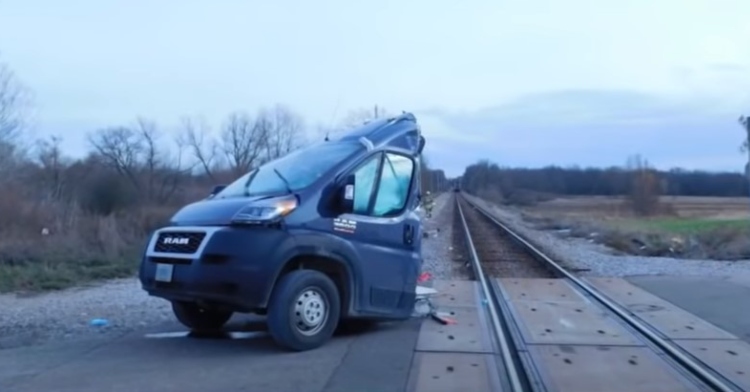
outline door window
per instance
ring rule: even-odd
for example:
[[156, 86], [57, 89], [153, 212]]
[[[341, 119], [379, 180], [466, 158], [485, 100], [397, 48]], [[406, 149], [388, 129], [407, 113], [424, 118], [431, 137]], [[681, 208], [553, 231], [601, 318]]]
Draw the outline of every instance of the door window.
[[380, 161], [380, 153], [378, 155], [372, 158], [355, 172], [355, 187], [353, 205], [353, 214], [367, 215], [369, 210], [369, 206], [373, 191]]
[[378, 190], [372, 214], [373, 216], [384, 217], [396, 215], [404, 208], [408, 199], [410, 187], [414, 169], [414, 162], [409, 158], [400, 154], [387, 153], [384, 158]]

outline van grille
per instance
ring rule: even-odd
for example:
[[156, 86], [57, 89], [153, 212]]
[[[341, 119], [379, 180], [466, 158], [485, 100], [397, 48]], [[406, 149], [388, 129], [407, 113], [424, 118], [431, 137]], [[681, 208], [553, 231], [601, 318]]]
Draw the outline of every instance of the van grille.
[[206, 232], [161, 232], [158, 237], [153, 251], [167, 253], [176, 253], [191, 254], [196, 252], [206, 235]]

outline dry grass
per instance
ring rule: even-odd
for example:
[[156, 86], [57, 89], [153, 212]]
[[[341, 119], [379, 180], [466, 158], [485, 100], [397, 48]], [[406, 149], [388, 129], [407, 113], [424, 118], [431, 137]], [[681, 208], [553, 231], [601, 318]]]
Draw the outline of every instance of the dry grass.
[[585, 237], [605, 244], [624, 253], [657, 256], [667, 256], [687, 258], [709, 258], [727, 260], [745, 259], [750, 258], [750, 198], [686, 197], [662, 197], [663, 213], [649, 218], [636, 218], [622, 197], [564, 197], [523, 209], [525, 217], [539, 228], [559, 230], [563, 233], [578, 237]]
[[[140, 208], [126, 211], [117, 215], [99, 216], [84, 213], [73, 206], [62, 207], [51, 205], [26, 205], [22, 202], [10, 203], [7, 198], [5, 203], [0, 203], [0, 213], [9, 218], [0, 230], [0, 292], [61, 289], [95, 280], [133, 276], [137, 269], [141, 254], [149, 232], [166, 222], [175, 208]], [[41, 234], [46, 227], [49, 234]]]

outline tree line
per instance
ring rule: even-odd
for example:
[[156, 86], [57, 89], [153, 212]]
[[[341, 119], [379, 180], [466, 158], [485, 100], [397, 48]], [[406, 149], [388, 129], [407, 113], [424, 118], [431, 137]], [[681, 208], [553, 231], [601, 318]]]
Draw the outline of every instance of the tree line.
[[[540, 168], [515, 168], [503, 167], [487, 161], [483, 161], [468, 166], [462, 176], [462, 184], [467, 189], [477, 190], [489, 183], [506, 190], [521, 189], [553, 194], [588, 196], [597, 195], [610, 196], [625, 195], [631, 188], [634, 172], [627, 167], [589, 168], [551, 166]], [[664, 195], [736, 197], [747, 197], [748, 181], [741, 173], [700, 171], [675, 168], [670, 170], [654, 170], [660, 181], [660, 186]]]
[[541, 168], [520, 168], [502, 167], [485, 159], [468, 166], [460, 178], [453, 180], [467, 191], [481, 194], [513, 204], [532, 204], [549, 198], [553, 195], [588, 196], [627, 196], [636, 213], [648, 215], [659, 211], [659, 195], [677, 196], [747, 197], [750, 186], [750, 118], [743, 115], [738, 119], [744, 134], [739, 150], [748, 156], [744, 174], [733, 172], [715, 172], [677, 168], [666, 170], [656, 170], [640, 155], [629, 156], [624, 166], [615, 166], [604, 168], [561, 167], [552, 165]]
[[669, 170], [658, 170], [651, 167], [645, 159], [639, 156], [632, 156], [625, 165], [606, 168], [590, 168], [549, 166], [541, 168], [522, 168], [502, 167], [485, 159], [468, 166], [459, 180], [462, 188], [473, 193], [501, 199], [508, 203], [527, 204], [547, 199], [553, 195], [588, 196], [624, 196], [654, 199], [657, 195], [689, 196], [746, 197], [748, 192], [748, 179], [741, 173], [726, 172], [690, 171], [677, 168]]

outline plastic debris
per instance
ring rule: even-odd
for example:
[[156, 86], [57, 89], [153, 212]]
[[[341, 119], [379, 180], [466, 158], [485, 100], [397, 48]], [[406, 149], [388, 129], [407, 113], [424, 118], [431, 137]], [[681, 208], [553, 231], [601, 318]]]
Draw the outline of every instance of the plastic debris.
[[431, 314], [432, 319], [444, 325], [457, 324], [456, 320], [443, 313], [433, 311]]
[[414, 310], [411, 317], [424, 317], [429, 315], [432, 311], [432, 306], [428, 299], [421, 299], [416, 301]]
[[419, 298], [424, 298], [437, 293], [438, 291], [434, 289], [428, 287], [422, 286], [416, 286], [416, 297]]
[[[450, 314], [442, 312], [438, 312], [436, 308], [430, 299], [431, 295], [438, 293], [438, 290], [423, 286], [416, 286], [416, 298], [414, 310], [411, 317], [429, 317], [438, 322], [445, 325], [457, 324], [457, 320], [449, 315]], [[429, 279], [429, 273], [425, 273], [420, 276], [420, 278]]]
[[426, 317], [435, 312], [434, 306], [431, 302], [429, 296], [437, 293], [438, 291], [434, 289], [428, 287], [422, 286], [417, 285], [415, 291], [416, 297], [414, 310], [411, 317]]
[[97, 318], [91, 320], [90, 323], [91, 326], [101, 327], [102, 326], [106, 326], [108, 325], [108, 321], [105, 319]]
[[428, 272], [422, 272], [424, 273], [420, 274], [417, 280], [417, 283], [422, 283], [431, 279], [432, 275]]

